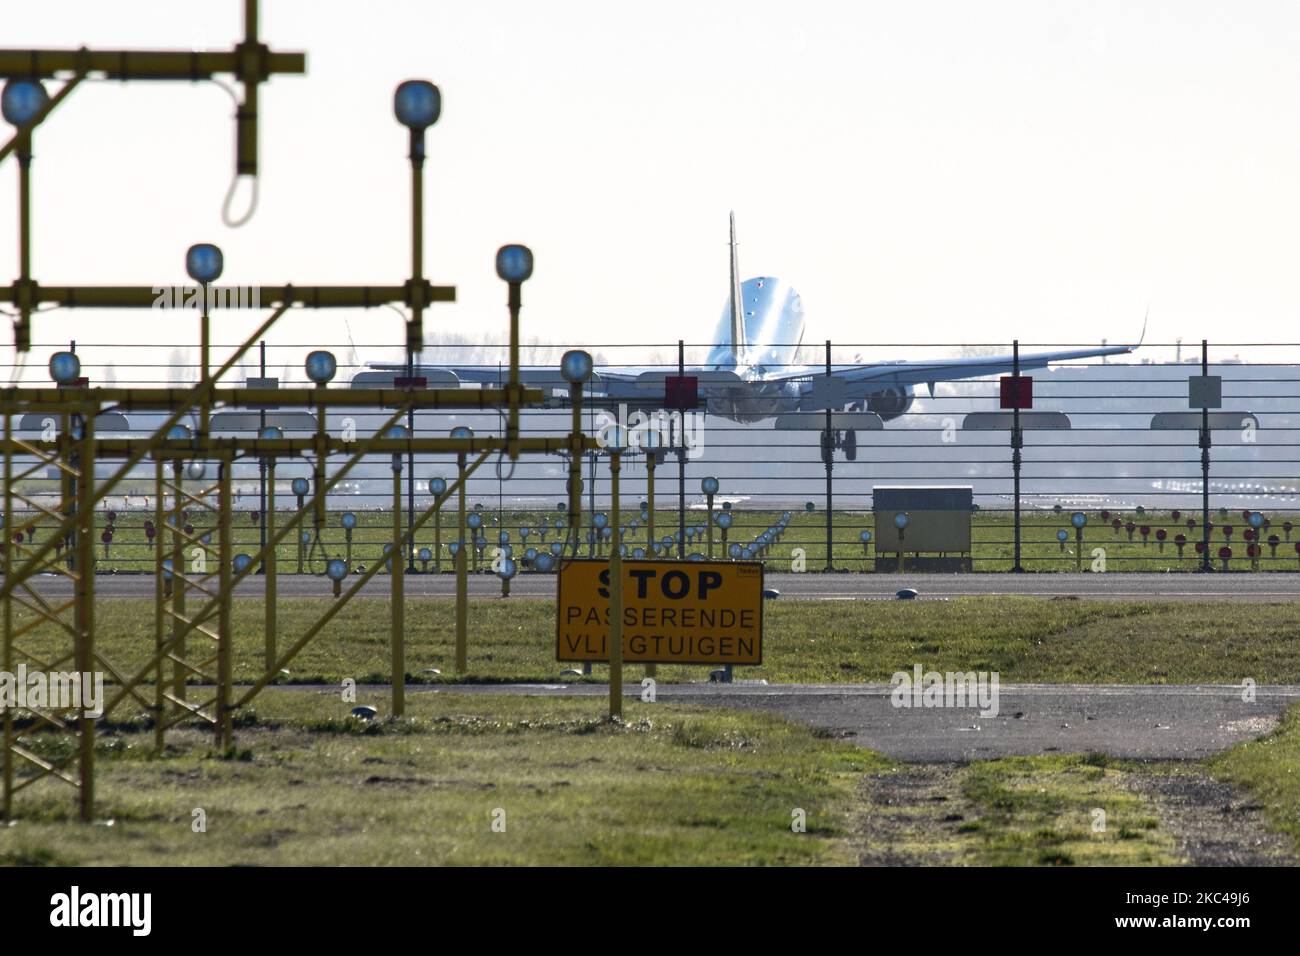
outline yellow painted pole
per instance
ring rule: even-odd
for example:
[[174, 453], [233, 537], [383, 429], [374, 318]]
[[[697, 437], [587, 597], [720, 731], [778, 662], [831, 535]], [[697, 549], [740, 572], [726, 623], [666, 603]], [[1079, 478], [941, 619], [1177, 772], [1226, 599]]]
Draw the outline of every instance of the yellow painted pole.
[[[77, 670], [88, 677], [95, 668], [94, 639], [94, 593], [95, 559], [93, 511], [94, 501], [94, 412], [84, 417], [79, 458], [80, 475], [77, 481], [77, 508], [78, 512], [76, 597], [77, 605], [76, 648]], [[84, 696], [80, 704], [79, 733], [80, 767], [79, 783], [81, 822], [90, 822], [94, 815], [94, 765], [95, 719], [86, 715]]]
[[[164, 610], [167, 596], [163, 575], [163, 548], [166, 511], [164, 506], [165, 492], [165, 464], [160, 458], [155, 461], [155, 487], [154, 514], [155, 532], [153, 552], [154, 559], [155, 595], [154, 616], [155, 654], [165, 641], [165, 621]], [[154, 681], [154, 739], [155, 749], [160, 755], [165, 747], [165, 677], [164, 658], [159, 656]]]
[[403, 538], [401, 496], [402, 495], [400, 457], [394, 454], [393, 479], [393, 528], [392, 549], [390, 554], [391, 612], [391, 699], [393, 716], [403, 716], [405, 709], [404, 695], [405, 681], [404, 636], [404, 568], [405, 562], [402, 545]]
[[[172, 623], [172, 638], [177, 639], [173, 652], [173, 696], [182, 701], [186, 699], [186, 640], [184, 626], [181, 622], [185, 615], [185, 598], [186, 586], [183, 578], [184, 564], [184, 545], [182, 537], [182, 517], [183, 466], [180, 459], [174, 459], [172, 464], [173, 470], [173, 497], [174, 503], [171, 513], [172, 548], [171, 553], [173, 579], [172, 584], [172, 600], [174, 615]], [[181, 709], [179, 705], [173, 704], [173, 713], [179, 713]]]
[[[210, 364], [210, 324], [208, 304], [208, 283], [201, 283], [200, 290], [202, 297], [200, 321], [200, 386], [206, 390], [212, 385], [209, 378]], [[199, 406], [200, 411], [199, 432], [200, 445], [206, 441], [209, 434], [211, 401], [202, 401]]]
[[609, 457], [611, 478], [611, 511], [614, 516], [609, 560], [610, 594], [609, 663], [610, 670], [609, 689], [609, 714], [611, 718], [622, 718], [623, 617], [623, 571], [620, 547], [622, 538], [617, 519], [620, 505], [619, 494], [619, 479], [621, 464], [621, 453], [612, 449]]
[[434, 554], [435, 572], [440, 574], [441, 570], [441, 503], [439, 502], [435, 504], [434, 525]]
[[568, 513], [568, 534], [572, 543], [571, 554], [576, 558], [580, 544], [581, 514], [581, 495], [582, 433], [581, 412], [582, 388], [581, 384], [573, 384], [570, 389], [572, 409], [572, 422], [570, 455]]
[[707, 556], [710, 561], [714, 556], [714, 532], [713, 509], [713, 495], [709, 494], [707, 498]]
[[458, 546], [455, 561], [456, 579], [456, 607], [455, 666], [458, 674], [464, 674], [467, 670], [467, 603], [468, 597], [466, 539], [466, 454], [462, 452], [458, 456], [459, 481], [458, 486]]
[[[4, 414], [5, 451], [4, 455], [3, 566], [6, 580], [12, 575], [14, 566], [12, 554], [16, 524], [13, 519], [13, 503], [12, 489], [13, 469], [12, 438], [13, 416]], [[12, 747], [15, 741], [12, 708], [3, 709], [3, 802], [0, 806], [0, 816], [7, 820], [11, 818], [13, 797], [14, 772]], [[4, 628], [3, 659], [0, 663], [6, 673], [14, 673], [13, 632], [13, 601], [7, 600], [0, 603], [3, 607], [3, 624]]]
[[[75, 486], [72, 472], [67, 469], [60, 469], [59, 477], [60, 483], [60, 498], [65, 519], [76, 511], [73, 499]], [[58, 443], [60, 460], [67, 460], [71, 443], [70, 436], [70, 416], [66, 413], [60, 415], [59, 424]], [[69, 569], [75, 569], [75, 534], [65, 535], [60, 545], [66, 548], [67, 553], [65, 557], [66, 565]]]
[[657, 461], [657, 455], [655, 451], [647, 449], [647, 456], [647, 545], [646, 552], [648, 558], [653, 556], [653, 550], [656, 542], [654, 529], [655, 509], [655, 472]]
[[216, 727], [217, 745], [220, 752], [228, 752], [233, 745], [232, 711], [231, 704], [233, 678], [232, 659], [233, 629], [232, 622], [232, 569], [233, 555], [231, 530], [232, 510], [232, 459], [227, 457], [219, 463], [220, 473], [218, 487], [218, 552], [219, 570], [218, 575], [220, 600], [218, 618]]
[[[657, 454], [654, 448], [646, 447], [647, 482], [647, 538], [646, 557], [651, 560], [654, 556], [655, 536], [654, 528], [655, 508], [655, 470], [657, 462]], [[653, 663], [645, 664], [645, 676], [653, 678], [657, 676], [657, 665]], [[649, 432], [652, 434], [657, 436], [657, 432]], [[656, 436], [656, 445], [658, 440]]]
[[[268, 672], [273, 669], [277, 658], [277, 612], [278, 562], [277, 558], [278, 546], [272, 545], [267, 551], [263, 563], [264, 576], [265, 648], [265, 661]], [[266, 513], [263, 517], [266, 526], [267, 540], [274, 542], [276, 506], [275, 494], [276, 476], [276, 459], [269, 456], [267, 470], [268, 475]]]

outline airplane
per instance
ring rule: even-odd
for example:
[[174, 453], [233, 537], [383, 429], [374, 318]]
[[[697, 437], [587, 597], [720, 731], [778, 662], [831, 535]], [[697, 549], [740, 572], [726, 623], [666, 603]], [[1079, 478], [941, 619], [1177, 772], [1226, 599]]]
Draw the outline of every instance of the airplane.
[[[843, 385], [818, 392], [816, 382], [827, 377], [826, 365], [795, 365], [805, 333], [805, 315], [801, 297], [791, 284], [775, 276], [740, 279], [734, 211], [730, 218], [729, 297], [704, 366], [686, 366], [684, 374], [697, 378], [699, 395], [707, 412], [741, 424], [760, 422], [795, 412], [825, 411], [827, 393], [848, 412], [873, 412], [882, 422], [901, 418], [913, 404], [916, 386], [925, 384], [932, 398], [937, 383], [1013, 372], [1015, 361], [1011, 355], [920, 361], [895, 360], [861, 364], [832, 364], [829, 375]], [[663, 405], [665, 377], [677, 375], [677, 369], [595, 369], [583, 397], [601, 408], [623, 405], [645, 408]], [[500, 384], [502, 370], [483, 367], [437, 368], [417, 365], [411, 374], [400, 364], [372, 363], [352, 379], [352, 387], [391, 387], [393, 378], [409, 374], [426, 378], [429, 387], [455, 387], [462, 382]], [[1022, 372], [1080, 359], [1131, 353], [1142, 344], [1084, 349], [1020, 354], [1019, 367]], [[558, 407], [569, 391], [555, 367], [521, 367], [520, 376], [524, 386], [541, 388], [548, 397], [546, 407]], [[850, 460], [856, 458], [856, 440], [851, 432], [834, 440]]]

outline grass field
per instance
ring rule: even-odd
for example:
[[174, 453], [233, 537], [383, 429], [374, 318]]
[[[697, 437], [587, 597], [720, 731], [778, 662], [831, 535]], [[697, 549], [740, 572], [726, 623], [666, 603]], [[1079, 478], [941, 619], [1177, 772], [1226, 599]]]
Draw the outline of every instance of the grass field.
[[[240, 752], [223, 758], [208, 750], [209, 734], [177, 733], [165, 756], [152, 756], [150, 732], [127, 725], [102, 746], [98, 796], [108, 826], [78, 826], [70, 790], [43, 783], [37, 795], [24, 794], [18, 821], [0, 832], [0, 863], [121, 865], [626, 864], [851, 864], [850, 813], [862, 774], [886, 765], [880, 757], [763, 715], [632, 704], [622, 724], [600, 720], [586, 702], [420, 696], [401, 722], [367, 724], [354, 719], [339, 697], [280, 693], [261, 698], [255, 720], [246, 720], [238, 733]], [[206, 813], [206, 833], [192, 832], [196, 809]], [[804, 810], [806, 831], [792, 832], [793, 811]]]
[[[550, 699], [420, 695], [404, 720], [366, 722], [350, 717], [339, 695], [277, 691], [264, 696], [242, 723], [234, 755], [212, 753], [208, 734], [188, 729], [173, 734], [165, 754], [155, 755], [143, 723], [119, 724], [100, 741], [97, 825], [75, 824], [72, 791], [45, 782], [20, 795], [14, 821], [0, 829], [0, 865], [244, 865], [495, 864], [840, 865], [866, 863], [1025, 865], [1167, 865], [1185, 862], [1179, 825], [1141, 784], [1161, 774], [1200, 775], [1204, 769], [1111, 761], [1096, 754], [1011, 758], [941, 768], [899, 764], [768, 715], [632, 702], [621, 724], [595, 717], [588, 702]], [[1295, 710], [1274, 737], [1237, 748], [1208, 764], [1211, 771], [1233, 779], [1290, 835], [1284, 853], [1295, 848], [1300, 716]], [[27, 743], [48, 753], [58, 741], [32, 733]], [[1210, 807], [1211, 822], [1222, 830], [1235, 824]], [[803, 833], [792, 827], [802, 810]]]
[[[928, 669], [997, 671], [1004, 682], [1178, 683], [1300, 682], [1300, 613], [1293, 604], [1271, 604], [1083, 601], [1024, 597], [971, 597], [932, 602], [766, 602], [763, 665], [737, 670], [737, 676], [780, 682], [887, 682], [893, 673], [919, 663]], [[514, 597], [471, 601], [469, 615], [469, 669], [464, 679], [484, 681], [554, 681], [566, 665], [555, 662], [554, 603]], [[388, 599], [365, 596], [354, 600], [289, 664], [287, 681], [335, 683], [349, 677], [361, 682], [387, 682], [390, 677]], [[454, 617], [451, 599], [415, 598], [407, 600], [405, 641], [408, 680], [454, 681]], [[97, 650], [126, 673], [140, 669], [154, 645], [152, 601], [126, 598], [100, 602], [97, 608]], [[238, 681], [254, 680], [264, 657], [263, 603], [257, 598], [234, 600], [234, 672]], [[282, 598], [279, 602], [278, 647], [288, 647], [330, 603], [330, 598]], [[64, 646], [68, 638], [43, 624], [21, 643], [52, 652]], [[659, 666], [661, 681], [706, 680], [708, 667]], [[20, 625], [31, 613], [15, 608], [15, 619]], [[604, 668], [597, 664], [593, 680], [604, 680]]]
[[[1192, 571], [1198, 566], [1193, 544], [1200, 540], [1199, 513], [1190, 514], [1198, 523], [1196, 530], [1186, 528], [1187, 512], [1175, 521], [1170, 512], [1135, 513], [1108, 511], [1110, 523], [1119, 517], [1123, 525], [1117, 531], [1096, 512], [1087, 512], [1082, 569], [1091, 568], [1094, 548], [1105, 549], [1106, 571]], [[1075, 571], [1076, 541], [1068, 508], [1061, 513], [1024, 512], [1022, 524], [1022, 566], [1031, 571]], [[556, 541], [556, 511], [498, 513], [486, 508], [481, 514], [487, 547], [475, 561], [486, 568], [504, 527], [517, 557], [529, 547], [548, 547]], [[97, 560], [101, 570], [152, 571], [156, 557], [143, 531], [144, 522], [153, 518], [136, 497], [132, 509], [117, 512], [114, 538], [107, 550], [97, 545]], [[790, 571], [796, 549], [802, 549], [808, 570], [825, 569], [825, 512], [793, 511], [789, 527], [780, 541], [763, 557], [771, 571]], [[982, 511], [972, 517], [973, 571], [1005, 571], [1011, 569], [1013, 554], [1013, 515], [1008, 511]], [[835, 567], [855, 571], [874, 570], [875, 544], [865, 549], [859, 535], [866, 529], [892, 543], [893, 528], [875, 529], [871, 513], [838, 511], [833, 514]], [[1276, 548], [1265, 542], [1257, 568], [1265, 572], [1300, 572], [1300, 530], [1287, 531], [1283, 526], [1288, 520], [1300, 527], [1300, 515], [1272, 514], [1262, 538], [1278, 537]], [[370, 565], [379, 559], [392, 531], [391, 513], [358, 509], [351, 553], [353, 565]], [[1213, 514], [1212, 550], [1216, 567], [1220, 566], [1218, 550], [1226, 544], [1234, 551], [1229, 569], [1252, 570], [1243, 534], [1248, 527], [1240, 512], [1229, 514]], [[347, 555], [346, 536], [340, 524], [341, 512], [330, 512], [318, 545], [304, 545], [304, 572], [322, 573], [326, 559]], [[450, 508], [442, 517], [441, 549], [437, 551], [432, 521], [422, 529], [417, 544], [435, 554], [434, 561], [416, 563], [417, 571], [437, 568], [436, 554], [442, 557], [442, 571], [452, 570], [448, 546], [456, 538], [456, 512]], [[733, 523], [727, 543], [747, 544], [774, 524], [781, 512], [733, 510]], [[257, 554], [260, 528], [252, 519], [257, 500], [246, 498], [236, 506], [233, 529], [236, 553]], [[277, 550], [280, 573], [297, 572], [298, 542], [291, 533]], [[637, 511], [624, 511], [623, 524], [637, 521], [637, 529], [628, 531], [628, 547], [646, 547], [648, 535]], [[677, 511], [655, 511], [656, 539], [676, 533], [678, 525]], [[212, 518], [195, 507], [190, 519], [198, 534], [212, 526]], [[688, 527], [706, 523], [703, 509], [687, 511]], [[548, 532], [540, 540], [535, 530], [525, 543], [519, 529], [544, 526]], [[691, 540], [687, 552], [707, 552], [707, 539]], [[109, 521], [106, 508], [98, 513], [96, 538]], [[721, 531], [715, 529], [715, 556], [724, 556]], [[278, 498], [283, 510], [295, 501], [287, 492]], [[1180, 533], [1189, 540], [1180, 554], [1174, 538]], [[14, 515], [19, 528], [27, 527], [28, 516]], [[47, 524], [36, 528], [36, 540], [49, 533]], [[1064, 546], [1056, 539], [1059, 530], [1068, 531]], [[580, 554], [588, 554], [584, 531]], [[1167, 533], [1163, 545], [1156, 536], [1161, 529]]]
[[1261, 739], [1234, 748], [1210, 760], [1209, 767], [1216, 776], [1251, 793], [1264, 807], [1274, 826], [1286, 834], [1300, 847], [1300, 706], [1293, 706], [1287, 711], [1277, 732]]

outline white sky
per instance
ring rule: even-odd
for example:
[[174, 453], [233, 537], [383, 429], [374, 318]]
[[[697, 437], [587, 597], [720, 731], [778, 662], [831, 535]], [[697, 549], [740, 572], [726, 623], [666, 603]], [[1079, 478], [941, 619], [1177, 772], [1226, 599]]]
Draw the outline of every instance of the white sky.
[[[273, 49], [307, 51], [308, 75], [276, 78], [262, 90], [261, 206], [244, 229], [225, 229], [218, 213], [233, 171], [233, 102], [215, 85], [94, 83], [76, 91], [36, 135], [34, 274], [44, 284], [184, 283], [183, 252], [192, 241], [215, 241], [226, 250], [226, 283], [401, 283], [410, 259], [406, 133], [391, 116], [391, 91], [403, 78], [431, 78], [444, 92], [443, 120], [429, 133], [426, 269], [435, 281], [459, 286], [459, 303], [436, 308], [426, 321], [430, 342], [444, 330], [505, 338], [504, 289], [492, 272], [495, 248], [510, 240], [533, 246], [538, 270], [525, 291], [525, 336], [579, 343], [705, 341], [726, 299], [726, 212], [737, 212], [744, 275], [779, 275], [794, 283], [806, 301], [809, 339], [851, 342], [1111, 342], [1135, 338], [1149, 303], [1152, 340], [1297, 341], [1300, 306], [1300, 6], [1278, 2], [722, 2], [440, 2], [265, 0], [262, 33]], [[100, 0], [5, 4], [4, 46], [227, 48], [240, 31], [238, 0], [105, 3]], [[160, 329], [158, 314], [74, 312], [39, 317], [37, 342], [196, 342], [196, 321]], [[16, 168], [12, 158], [0, 166], [0, 282], [16, 275]], [[347, 338], [340, 316], [311, 314], [280, 330], [279, 342], [342, 343]], [[357, 342], [401, 342], [399, 317], [383, 309], [351, 316]], [[231, 342], [251, 318], [218, 334]]]

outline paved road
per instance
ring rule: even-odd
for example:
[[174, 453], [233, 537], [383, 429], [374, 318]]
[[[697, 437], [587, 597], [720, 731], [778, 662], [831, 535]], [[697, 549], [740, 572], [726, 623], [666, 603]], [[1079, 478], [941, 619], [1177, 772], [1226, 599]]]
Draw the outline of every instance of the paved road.
[[[657, 701], [726, 706], [774, 712], [902, 760], [917, 762], [954, 762], [1013, 755], [1095, 752], [1133, 759], [1198, 759], [1273, 730], [1285, 705], [1300, 702], [1300, 686], [1261, 686], [1253, 703], [1243, 702], [1241, 688], [1219, 686], [1001, 685], [996, 716], [981, 717], [976, 709], [908, 709], [892, 706], [889, 685], [765, 685], [731, 684], [658, 685]], [[518, 684], [514, 685], [420, 685], [407, 688], [409, 693], [607, 697], [607, 686], [588, 684]], [[626, 696], [640, 696], [642, 689], [630, 675]], [[370, 687], [372, 691], [387, 693], [387, 687]], [[603, 706], [593, 698], [594, 711]]]
[[[1132, 573], [954, 574], [910, 575], [845, 573], [768, 574], [767, 583], [781, 592], [781, 600], [893, 600], [901, 587], [916, 587], [923, 600], [967, 596], [1021, 594], [1048, 597], [1064, 596], [1108, 600], [1286, 601], [1300, 599], [1300, 573], [1235, 573]], [[102, 596], [153, 596], [153, 576], [138, 574], [102, 574], [96, 578], [96, 592]], [[455, 581], [453, 575], [418, 574], [406, 576], [406, 595], [454, 596]], [[278, 583], [279, 595], [323, 596], [331, 593], [326, 579], [307, 575], [281, 574]], [[511, 594], [521, 597], [552, 598], [555, 590], [555, 576], [527, 574], [512, 581]], [[500, 581], [489, 574], [470, 575], [470, 596], [500, 597]], [[71, 585], [65, 577], [49, 575], [37, 579], [36, 588], [50, 594], [71, 594]], [[362, 594], [386, 596], [390, 587], [386, 574], [371, 579]], [[253, 576], [244, 581], [236, 593], [255, 596], [263, 591], [263, 578]]]

